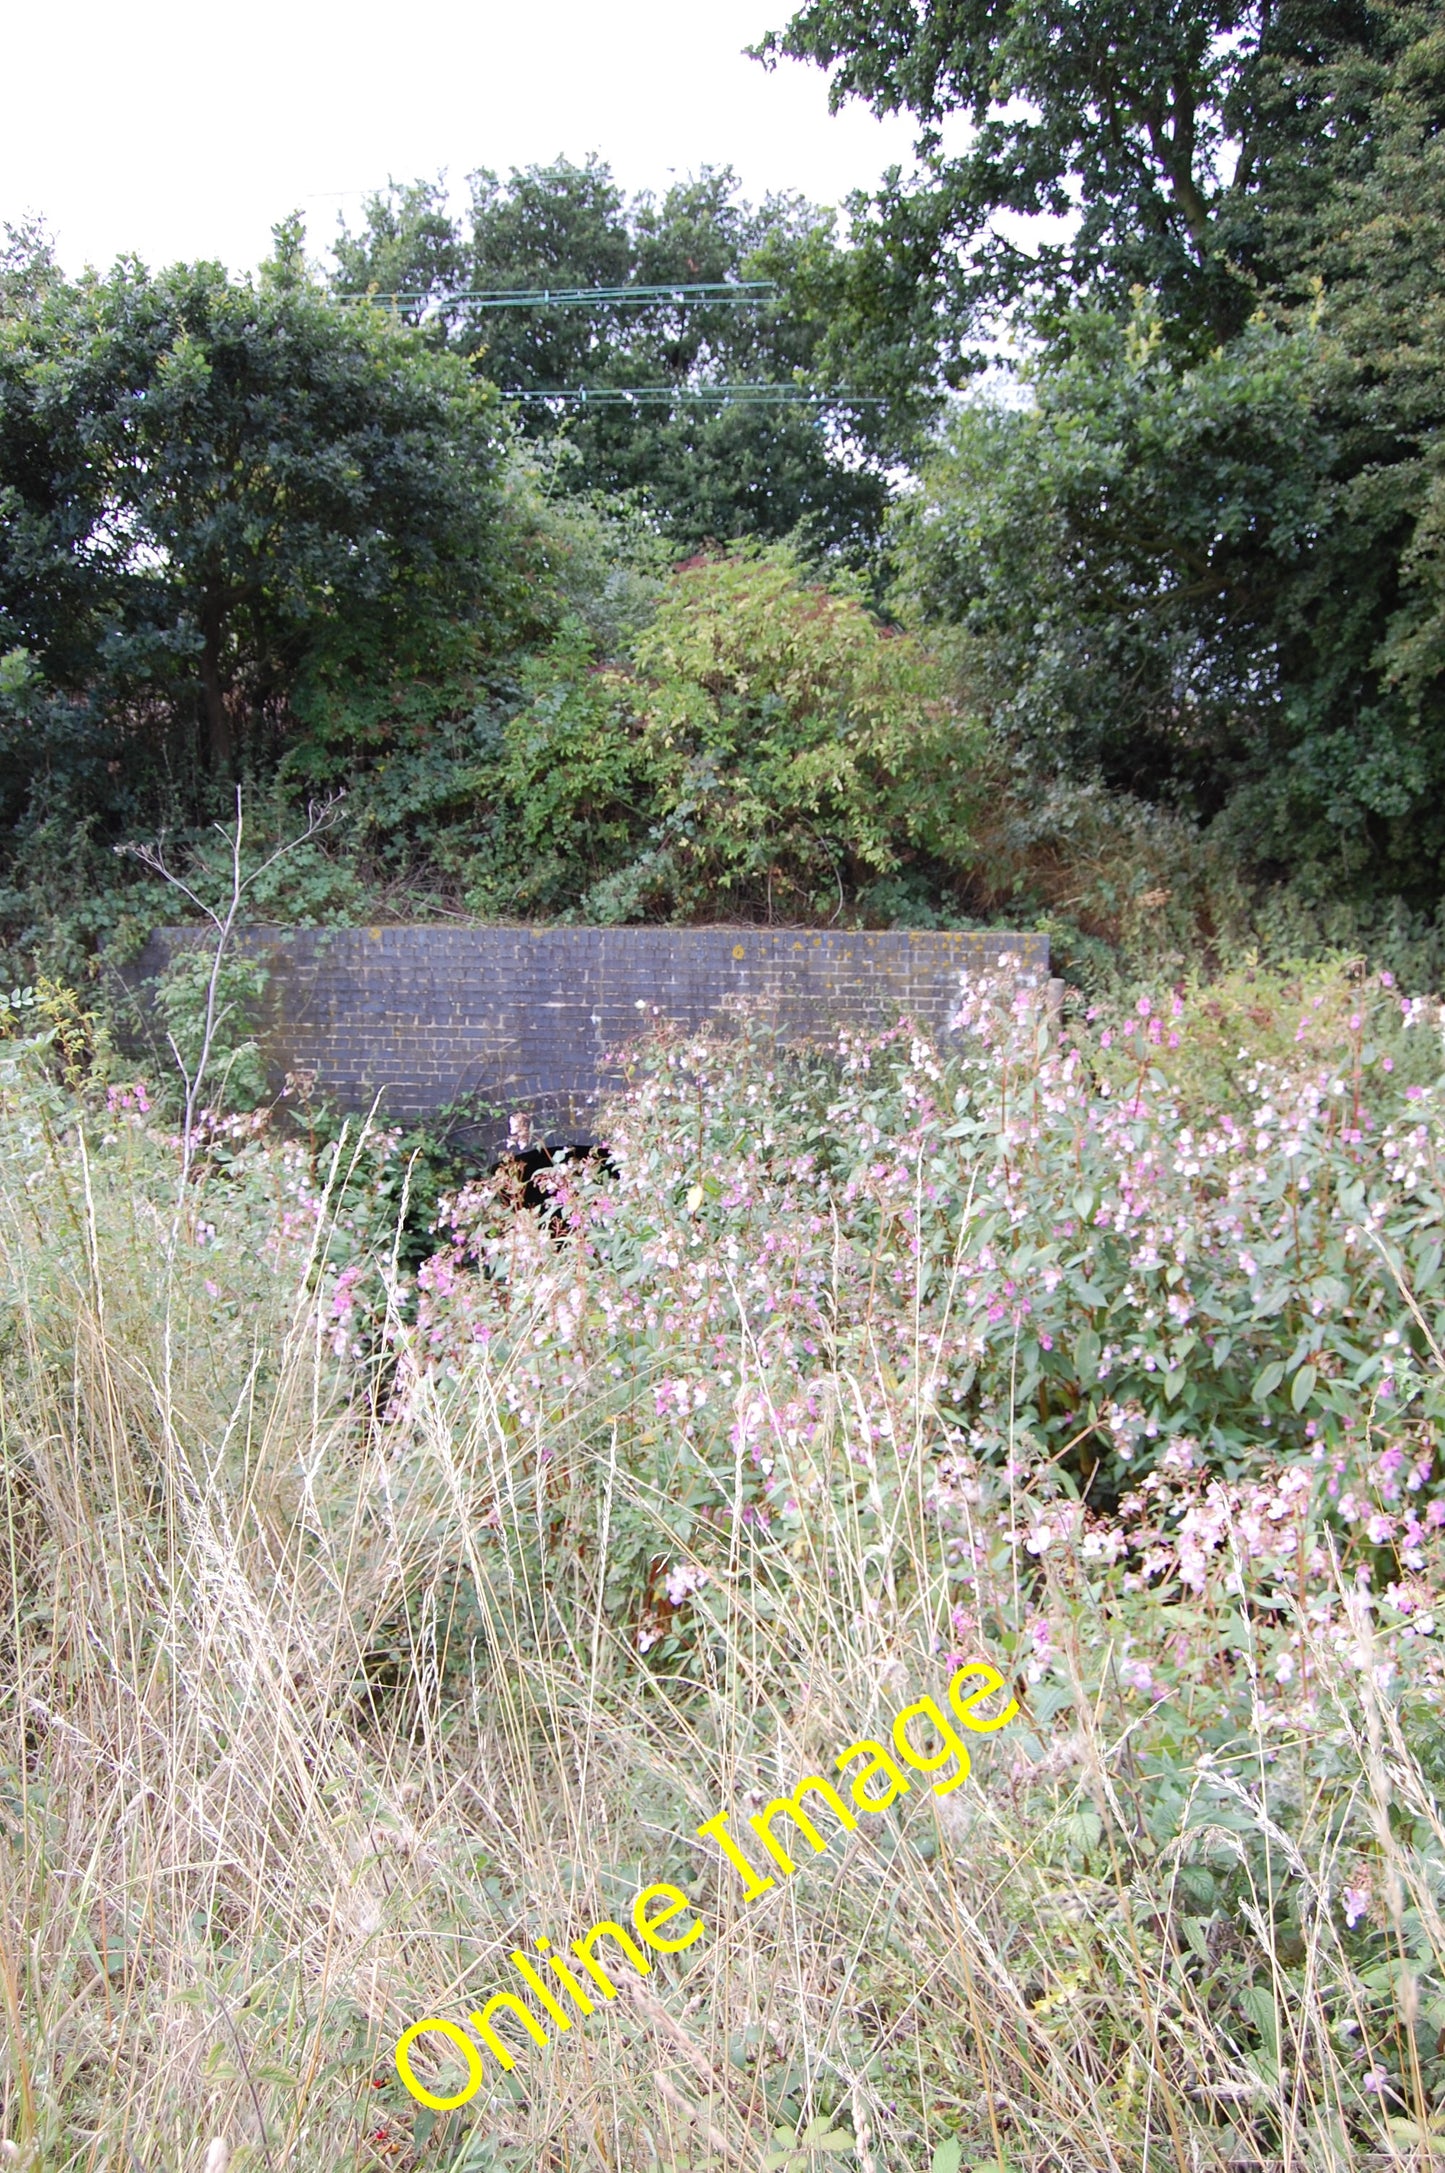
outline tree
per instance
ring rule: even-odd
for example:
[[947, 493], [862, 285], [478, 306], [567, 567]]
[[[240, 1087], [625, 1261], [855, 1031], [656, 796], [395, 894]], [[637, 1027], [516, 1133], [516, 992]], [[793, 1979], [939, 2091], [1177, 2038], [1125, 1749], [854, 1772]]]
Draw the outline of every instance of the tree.
[[[1259, 289], [1281, 275], [1278, 245], [1289, 240], [1283, 203], [1326, 161], [1337, 171], [1369, 144], [1371, 71], [1391, 49], [1390, 9], [1362, 0], [923, 0], [808, 0], [783, 30], [768, 34], [757, 51], [770, 64], [784, 54], [831, 68], [830, 103], [861, 97], [878, 113], [909, 112], [918, 120], [920, 172], [910, 183], [894, 172], [861, 225], [884, 254], [913, 250], [945, 317], [933, 330], [956, 364], [982, 326], [1023, 306], [1053, 328], [1077, 296], [1122, 308], [1136, 285], [1157, 295], [1170, 339], [1206, 343], [1240, 329]], [[1048, 217], [1061, 224], [1036, 246], [1025, 246], [1007, 227], [1017, 217]], [[957, 154], [944, 149], [944, 123], [966, 116], [971, 141]]]
[[957, 629], [959, 660], [974, 700], [1034, 767], [1100, 775], [1113, 788], [1172, 803], [1204, 819], [1218, 814], [1243, 777], [1264, 774], [1288, 752], [1290, 672], [1306, 672], [1296, 590], [1330, 512], [1329, 475], [1334, 453], [1317, 415], [1330, 364], [1320, 338], [1256, 325], [1185, 370], [1170, 358], [1158, 317], [1144, 301], [1123, 324], [1105, 310], [1078, 315], [1067, 355], [1040, 358], [1025, 371], [1026, 402], [1005, 405], [982, 396], [960, 406], [896, 523], [904, 616]]
[[0, 321], [0, 650], [26, 648], [56, 688], [203, 724], [210, 765], [229, 772], [240, 732], [275, 728], [305, 672], [364, 637], [418, 644], [427, 628], [475, 611], [495, 586], [496, 474], [506, 434], [495, 393], [456, 359], [377, 313], [341, 312], [301, 271], [299, 225], [278, 229], [278, 254], [257, 281], [232, 281], [213, 263], [150, 273], [133, 261], [75, 284], [48, 279]]
[[[841, 297], [844, 253], [834, 239], [832, 216], [795, 197], [775, 196], [754, 208], [741, 199], [732, 173], [708, 170], [656, 197], [645, 193], [627, 202], [603, 163], [515, 170], [505, 185], [487, 171], [472, 175], [469, 219], [447, 222], [441, 183], [392, 187], [367, 202], [364, 231], [339, 237], [337, 292], [415, 296], [401, 311], [515, 396], [523, 435], [570, 449], [557, 475], [575, 492], [638, 493], [681, 551], [733, 537], [782, 538], [800, 529], [820, 548], [863, 559], [876, 544], [888, 495], [886, 470], [900, 453], [899, 430], [917, 427], [913, 411], [834, 399], [824, 357], [829, 325]], [[498, 290], [732, 284], [742, 280], [772, 281], [778, 298], [763, 304], [660, 298], [644, 305], [603, 294], [586, 307], [481, 308], [467, 297]], [[783, 405], [709, 398], [719, 386], [761, 383], [830, 394], [820, 402]], [[583, 407], [544, 396], [582, 386], [614, 395]]]
[[[957, 628], [974, 691], [1027, 764], [1102, 778], [1220, 825], [1254, 869], [1326, 894], [1397, 898], [1433, 911], [1445, 871], [1445, 320], [1437, 240], [1445, 217], [1445, 31], [1437, 8], [1403, 0], [1284, 0], [1267, 8], [1162, 0], [1125, 10], [1111, 1], [812, 0], [763, 50], [804, 54], [835, 68], [833, 92], [918, 116], [922, 171], [858, 210], [852, 316], [839, 321], [862, 355], [961, 378], [984, 331], [1010, 315], [1029, 350], [1013, 401], [971, 403], [949, 428], [898, 531], [910, 608]], [[1067, 214], [1054, 236], [1030, 252], [1009, 238], [1005, 213]], [[966, 113], [976, 133], [956, 156], [942, 146], [947, 116]]]
[[59, 282], [62, 276], [56, 261], [52, 242], [43, 222], [31, 216], [17, 225], [5, 221], [0, 228], [5, 240], [0, 248], [0, 317], [13, 315], [34, 306], [44, 291]]
[[1288, 675], [1293, 718], [1287, 753], [1235, 806], [1242, 833], [1286, 866], [1309, 861], [1322, 888], [1329, 868], [1353, 886], [1396, 892], [1420, 909], [1438, 906], [1445, 877], [1445, 569], [1440, 546], [1445, 499], [1445, 293], [1440, 274], [1440, 234], [1445, 225], [1445, 26], [1434, 6], [1383, 4], [1369, 8], [1369, 36], [1331, 51], [1286, 89], [1303, 110], [1336, 117], [1320, 156], [1277, 158], [1266, 201], [1276, 229], [1276, 290], [1287, 322], [1316, 324], [1334, 361], [1316, 404], [1316, 427], [1332, 441], [1330, 513], [1290, 592]]

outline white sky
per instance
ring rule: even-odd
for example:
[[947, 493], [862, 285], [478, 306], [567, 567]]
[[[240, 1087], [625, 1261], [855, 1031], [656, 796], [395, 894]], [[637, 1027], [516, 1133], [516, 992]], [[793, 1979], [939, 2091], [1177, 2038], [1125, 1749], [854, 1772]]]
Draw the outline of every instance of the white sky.
[[425, 0], [403, 9], [368, 0], [257, 0], [233, 11], [184, 0], [74, 0], [62, 9], [31, 0], [0, 0], [4, 118], [0, 128], [0, 222], [36, 212], [48, 221], [69, 271], [133, 250], [151, 265], [207, 255], [240, 271], [269, 252], [271, 224], [295, 207], [304, 210], [313, 254], [330, 244], [340, 210], [353, 220], [368, 189], [445, 169], [458, 190], [466, 171], [602, 154], [628, 189], [656, 186], [707, 163], [733, 165], [751, 197], [786, 186], [827, 204], [909, 158], [909, 121], [877, 122], [857, 103], [830, 117], [822, 71], [789, 63], [770, 74], [741, 51], [793, 11], [786, 0]]

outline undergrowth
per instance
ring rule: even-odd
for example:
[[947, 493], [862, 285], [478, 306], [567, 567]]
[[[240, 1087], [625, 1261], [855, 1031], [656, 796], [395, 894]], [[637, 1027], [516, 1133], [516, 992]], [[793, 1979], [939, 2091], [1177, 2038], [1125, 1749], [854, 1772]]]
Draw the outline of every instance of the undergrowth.
[[[440, 1202], [433, 1251], [414, 1273], [399, 1248], [408, 1162], [393, 1134], [281, 1132], [263, 1113], [204, 1119], [185, 1164], [160, 1092], [49, 1015], [17, 1002], [0, 1059], [0, 1537], [0, 1983], [4, 2136], [32, 2167], [187, 2169], [223, 2136], [234, 2168], [414, 2167], [1028, 2169], [1423, 2166], [1445, 2128], [1445, 1828], [1441, 1812], [1442, 1590], [1440, 1024], [1437, 1008], [1341, 967], [1139, 991], [1129, 1007], [1059, 1023], [1004, 978], [963, 991], [964, 1034], [943, 1050], [904, 1029], [809, 1059], [749, 1037], [654, 1040], [609, 1124], [613, 1166], [565, 1170], [547, 1224], [480, 1179]], [[694, 1829], [791, 1788], [973, 1656], [996, 1662], [1023, 1707], [946, 1797], [919, 1786], [745, 1907]], [[444, 2115], [410, 2097], [390, 2058], [401, 2029], [426, 2015], [464, 2019], [541, 1933], [558, 1946], [662, 1879], [693, 1897], [708, 1936]], [[412, 2053], [437, 2096], [459, 2088], [437, 2036]]]

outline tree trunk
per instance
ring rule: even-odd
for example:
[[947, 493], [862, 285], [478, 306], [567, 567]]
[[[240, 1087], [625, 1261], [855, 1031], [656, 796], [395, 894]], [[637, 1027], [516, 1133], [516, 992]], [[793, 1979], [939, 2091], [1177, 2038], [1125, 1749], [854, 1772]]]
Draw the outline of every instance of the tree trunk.
[[234, 743], [221, 675], [221, 644], [223, 617], [219, 600], [208, 593], [203, 600], [201, 618], [203, 638], [202, 677], [208, 735], [209, 762], [213, 772], [227, 774], [233, 769]]

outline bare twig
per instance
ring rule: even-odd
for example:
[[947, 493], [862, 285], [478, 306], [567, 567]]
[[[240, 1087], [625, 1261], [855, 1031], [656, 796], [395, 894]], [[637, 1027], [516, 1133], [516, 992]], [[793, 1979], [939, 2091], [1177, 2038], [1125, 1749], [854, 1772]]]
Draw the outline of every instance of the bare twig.
[[255, 883], [288, 854], [327, 828], [336, 817], [342, 794], [308, 804], [305, 827], [296, 835], [279, 843], [250, 873], [243, 873], [244, 814], [242, 792], [237, 786], [235, 828], [213, 825], [230, 850], [230, 889], [223, 906], [213, 906], [167, 864], [163, 839], [154, 845], [125, 845], [116, 849], [139, 860], [190, 901], [215, 929], [207, 983], [201, 1042], [193, 1070], [189, 1070], [173, 1033], [166, 1035], [184, 1087], [181, 1159], [173, 1213], [166, 1243], [166, 1291], [164, 1317], [162, 1408], [166, 1435], [173, 1440], [173, 1379], [172, 1297], [175, 1266], [193, 1168], [196, 1124], [218, 1030], [227, 1014], [219, 1002], [222, 967], [246, 896]]
[[228, 830], [218, 823], [212, 826], [230, 847], [231, 878], [229, 895], [222, 908], [213, 907], [167, 863], [163, 839], [154, 845], [127, 844], [116, 849], [139, 860], [183, 896], [209, 920], [216, 932], [208, 978], [201, 1044], [193, 1072], [189, 1071], [173, 1035], [167, 1037], [185, 1088], [184, 1126], [182, 1145], [183, 1182], [188, 1179], [194, 1148], [194, 1124], [217, 1033], [226, 1013], [218, 1008], [222, 967], [247, 891], [284, 857], [329, 827], [336, 817], [343, 794], [308, 803], [306, 825], [300, 833], [279, 843], [248, 875], [241, 872], [244, 822], [242, 790], [237, 786], [235, 829]]

